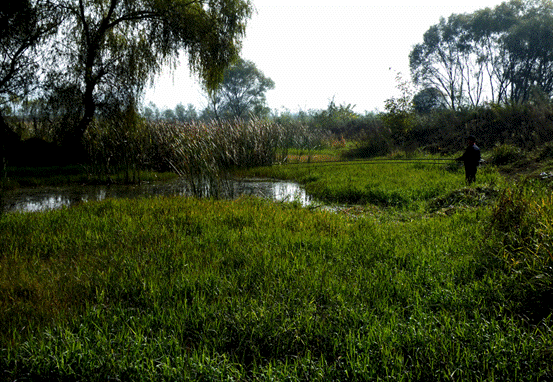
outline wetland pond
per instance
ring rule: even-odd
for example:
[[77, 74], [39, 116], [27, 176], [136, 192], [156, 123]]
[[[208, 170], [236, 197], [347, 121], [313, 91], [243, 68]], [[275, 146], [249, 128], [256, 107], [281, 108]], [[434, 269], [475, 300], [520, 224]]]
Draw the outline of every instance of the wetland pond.
[[[88, 201], [98, 201], [110, 198], [132, 198], [179, 195], [184, 196], [192, 196], [190, 188], [186, 182], [178, 179], [166, 182], [131, 185], [74, 186], [54, 188], [48, 187], [21, 189], [6, 191], [1, 195], [0, 206], [4, 212], [34, 212], [71, 206]], [[311, 204], [312, 199], [297, 183], [285, 181], [271, 181], [251, 179], [228, 181], [223, 192], [221, 193], [222, 197], [232, 199], [244, 195], [249, 195], [267, 198], [277, 201], [299, 202], [304, 206]]]

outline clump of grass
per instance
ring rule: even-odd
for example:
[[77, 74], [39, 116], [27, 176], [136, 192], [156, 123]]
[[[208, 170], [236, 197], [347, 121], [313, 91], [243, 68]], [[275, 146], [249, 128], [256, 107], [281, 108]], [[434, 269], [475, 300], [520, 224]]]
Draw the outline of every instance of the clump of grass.
[[445, 195], [434, 198], [428, 204], [428, 209], [432, 212], [445, 209], [458, 208], [469, 208], [481, 206], [486, 206], [494, 204], [499, 193], [497, 189], [493, 187], [486, 186], [484, 187], [466, 188], [454, 190]]
[[489, 157], [489, 163], [496, 165], [504, 165], [512, 163], [517, 161], [521, 159], [521, 149], [515, 146], [508, 144], [499, 144], [493, 148]]
[[509, 281], [504, 287], [514, 303], [514, 309], [536, 321], [553, 312], [553, 245], [550, 238], [553, 233], [553, 200], [550, 193], [534, 182], [531, 186], [527, 184], [505, 189], [492, 211], [490, 227], [491, 231], [496, 237], [496, 248], [490, 250], [504, 265], [505, 270], [509, 276]]

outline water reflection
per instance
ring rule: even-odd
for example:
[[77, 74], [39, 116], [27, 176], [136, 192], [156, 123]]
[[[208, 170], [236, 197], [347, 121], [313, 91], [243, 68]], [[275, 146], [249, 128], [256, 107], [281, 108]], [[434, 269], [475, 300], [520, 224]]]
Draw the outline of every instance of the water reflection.
[[[2, 209], [6, 212], [33, 212], [59, 208], [89, 201], [98, 201], [110, 198], [135, 198], [139, 197], [181, 195], [188, 196], [192, 194], [187, 184], [179, 180], [169, 182], [162, 183], [126, 186], [83, 186], [60, 188], [21, 189], [4, 192], [2, 199]], [[311, 204], [311, 198], [298, 184], [291, 182], [278, 181], [274, 182], [255, 180], [233, 180], [228, 183], [223, 197], [234, 198], [243, 195], [252, 195], [271, 199], [275, 201], [296, 201], [305, 206]]]

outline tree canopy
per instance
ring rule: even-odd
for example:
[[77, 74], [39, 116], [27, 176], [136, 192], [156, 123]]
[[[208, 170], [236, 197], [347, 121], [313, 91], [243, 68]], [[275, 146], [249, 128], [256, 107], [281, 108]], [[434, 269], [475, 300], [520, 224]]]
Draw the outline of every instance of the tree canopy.
[[0, 8], [0, 105], [4, 104], [10, 97], [20, 97], [26, 94], [37, 79], [38, 62], [36, 55], [38, 46], [46, 37], [54, 32], [58, 21], [52, 7], [46, 1], [35, 1], [24, 0], [15, 2], [1, 2]]
[[39, 67], [37, 53], [39, 45], [46, 37], [55, 32], [57, 21], [57, 16], [48, 2], [40, 0], [36, 1], [23, 0], [0, 3], [0, 158], [5, 158], [8, 148], [13, 149], [13, 143], [18, 139], [17, 134], [10, 130], [4, 118], [8, 110], [7, 103], [14, 98], [24, 97], [31, 91], [37, 83]]
[[225, 70], [223, 80], [218, 88], [214, 90], [207, 89], [209, 100], [214, 113], [218, 116], [224, 118], [247, 118], [250, 114], [258, 116], [268, 114], [269, 110], [266, 106], [266, 98], [265, 93], [269, 90], [274, 88], [274, 82], [260, 71], [253, 62], [245, 60], [240, 58]]
[[[50, 39], [43, 42], [35, 56], [40, 58], [45, 73], [41, 79], [42, 98], [49, 99], [68, 92], [79, 95], [75, 110], [80, 110], [78, 120], [66, 136], [67, 145], [78, 146], [93, 118], [99, 113], [111, 113], [136, 108], [136, 102], [142, 96], [145, 86], [164, 65], [176, 67], [182, 54], [186, 55], [189, 68], [201, 78], [207, 89], [215, 89], [222, 80], [225, 68], [238, 57], [247, 22], [252, 12], [251, 0], [28, 0], [20, 2], [6, 2], [0, 11], [1, 20], [16, 20], [11, 23], [2, 23], [2, 33], [0, 38], [3, 50], [3, 59], [13, 57], [11, 64], [2, 62], [0, 84], [0, 98], [10, 94], [11, 90], [3, 85], [5, 77], [11, 76], [9, 84], [23, 89], [22, 81], [32, 77], [24, 73], [34, 72], [33, 61], [19, 51], [25, 52], [38, 41], [35, 31], [42, 25], [52, 25], [56, 27]], [[31, 12], [46, 4], [51, 12]], [[29, 71], [18, 70], [23, 64]], [[12, 11], [20, 6], [22, 11]]]
[[413, 81], [423, 88], [436, 88], [447, 98], [449, 107], [453, 109], [466, 105], [477, 106], [486, 101], [494, 103], [527, 101], [535, 87], [549, 95], [553, 95], [553, 3], [549, 0], [511, 0], [495, 7], [482, 9], [470, 14], [453, 14], [448, 19], [442, 18], [439, 23], [430, 27], [423, 37], [423, 42], [416, 45], [410, 53], [410, 67]]

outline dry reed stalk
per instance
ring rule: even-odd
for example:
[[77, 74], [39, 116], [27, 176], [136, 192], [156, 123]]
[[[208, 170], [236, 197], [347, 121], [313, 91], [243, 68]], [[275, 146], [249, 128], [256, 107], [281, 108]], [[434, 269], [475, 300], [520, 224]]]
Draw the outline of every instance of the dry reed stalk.
[[159, 146], [164, 147], [163, 158], [175, 172], [185, 179], [190, 185], [192, 193], [197, 196], [218, 196], [228, 184], [232, 168], [243, 168], [273, 164], [277, 158], [277, 151], [282, 147], [284, 140], [284, 129], [276, 123], [254, 119], [248, 121], [234, 120], [222, 122], [196, 123], [191, 124], [158, 122], [152, 130], [156, 133], [159, 142]]

